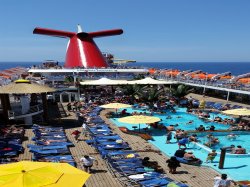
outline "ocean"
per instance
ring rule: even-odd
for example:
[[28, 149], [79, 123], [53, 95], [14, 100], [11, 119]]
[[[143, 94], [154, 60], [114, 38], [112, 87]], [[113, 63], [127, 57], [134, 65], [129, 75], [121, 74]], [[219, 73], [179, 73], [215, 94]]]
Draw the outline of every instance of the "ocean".
[[[229, 71], [234, 75], [238, 75], [248, 73], [250, 72], [250, 62], [164, 62], [138, 62], [134, 63], [128, 63], [127, 66], [131, 66], [148, 67], [163, 69], [169, 69], [190, 70], [201, 70], [210, 73], [221, 73]], [[8, 69], [14, 67], [20, 66], [25, 67], [30, 67], [33, 65], [38, 65], [42, 63], [40, 62], [0, 62], [0, 70]], [[64, 63], [59, 63], [62, 64]]]

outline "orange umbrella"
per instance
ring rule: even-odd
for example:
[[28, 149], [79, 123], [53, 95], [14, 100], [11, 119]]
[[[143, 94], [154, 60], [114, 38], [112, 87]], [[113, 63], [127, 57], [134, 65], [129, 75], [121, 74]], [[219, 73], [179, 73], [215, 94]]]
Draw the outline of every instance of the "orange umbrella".
[[177, 71], [173, 72], [169, 72], [165, 73], [168, 75], [175, 76], [180, 72], [175, 72]]
[[156, 71], [156, 69], [152, 68], [150, 70], [149, 68], [149, 73], [152, 74], [154, 74]]
[[216, 75], [218, 74], [209, 74], [208, 73], [207, 78], [210, 79]]
[[202, 73], [198, 73], [198, 74], [195, 73], [190, 75], [192, 76], [190, 77], [194, 78], [205, 79], [206, 78], [206, 74]]
[[231, 79], [233, 77], [229, 75], [225, 75], [227, 76], [221, 76], [220, 79]]
[[250, 78], [242, 78], [238, 80], [238, 82], [243, 83], [250, 83]]
[[2, 77], [8, 79], [12, 78], [11, 77], [7, 75], [0, 75]]
[[178, 70], [170, 70], [166, 72], [166, 75], [175, 76], [177, 76], [178, 75], [180, 71]]

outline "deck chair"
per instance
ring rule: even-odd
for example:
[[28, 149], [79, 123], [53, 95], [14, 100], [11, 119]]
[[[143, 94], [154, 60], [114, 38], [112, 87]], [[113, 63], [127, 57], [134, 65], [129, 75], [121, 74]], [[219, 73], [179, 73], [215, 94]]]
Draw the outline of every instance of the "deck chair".
[[164, 185], [166, 186], [170, 181], [164, 178], [156, 178], [152, 179], [143, 181], [140, 181], [139, 184], [140, 184], [144, 187], [148, 187], [159, 186], [164, 186]]

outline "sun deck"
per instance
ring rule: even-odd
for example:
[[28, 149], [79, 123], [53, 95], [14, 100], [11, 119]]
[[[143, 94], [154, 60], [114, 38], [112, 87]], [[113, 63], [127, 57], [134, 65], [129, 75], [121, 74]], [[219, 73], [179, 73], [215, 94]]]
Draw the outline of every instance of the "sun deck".
[[[120, 131], [118, 127], [111, 123], [110, 120], [105, 117], [105, 114], [111, 110], [103, 110], [101, 113], [101, 117], [104, 119], [106, 123], [110, 125], [112, 131], [120, 135], [125, 141], [129, 143], [130, 147], [138, 152], [142, 158], [146, 156], [151, 157], [151, 160], [157, 161], [164, 170], [169, 177], [173, 179], [187, 184], [190, 186], [196, 187], [198, 186], [209, 187], [213, 186], [214, 181], [213, 178], [220, 174], [215, 171], [211, 169], [204, 167], [200, 167], [182, 164], [180, 169], [178, 168], [179, 173], [174, 175], [168, 173], [168, 168], [166, 162], [167, 156], [159, 152], [159, 150], [148, 142], [137, 136], [125, 134]], [[65, 117], [58, 121], [59, 125], [64, 126], [68, 139], [74, 143], [75, 147], [71, 147], [70, 150], [77, 164], [78, 168], [84, 170], [80, 162], [80, 158], [85, 154], [90, 155], [97, 159], [98, 163], [98, 166], [94, 165], [93, 169], [93, 173], [89, 180], [85, 183], [87, 187], [98, 187], [96, 186], [105, 187], [117, 187], [122, 186], [117, 178], [114, 177], [109, 170], [105, 162], [95, 150], [95, 149], [82, 140], [84, 137], [80, 136], [80, 141], [76, 143], [71, 134], [75, 128], [77, 124], [75, 119], [75, 115], [73, 112], [69, 112], [69, 116]], [[26, 148], [24, 154], [20, 154], [19, 157], [20, 160], [31, 160], [31, 154], [27, 148], [27, 144], [32, 144], [31, 138], [33, 135], [32, 129], [26, 129], [25, 136], [29, 138], [23, 142], [23, 146]], [[81, 130], [80, 124], [78, 124], [78, 129]]]

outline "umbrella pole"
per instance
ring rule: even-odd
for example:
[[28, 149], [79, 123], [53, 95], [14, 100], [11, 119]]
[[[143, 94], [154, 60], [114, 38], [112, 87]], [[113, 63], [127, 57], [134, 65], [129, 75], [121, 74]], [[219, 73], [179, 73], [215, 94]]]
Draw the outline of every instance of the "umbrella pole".
[[140, 131], [140, 122], [139, 124], [139, 133]]

